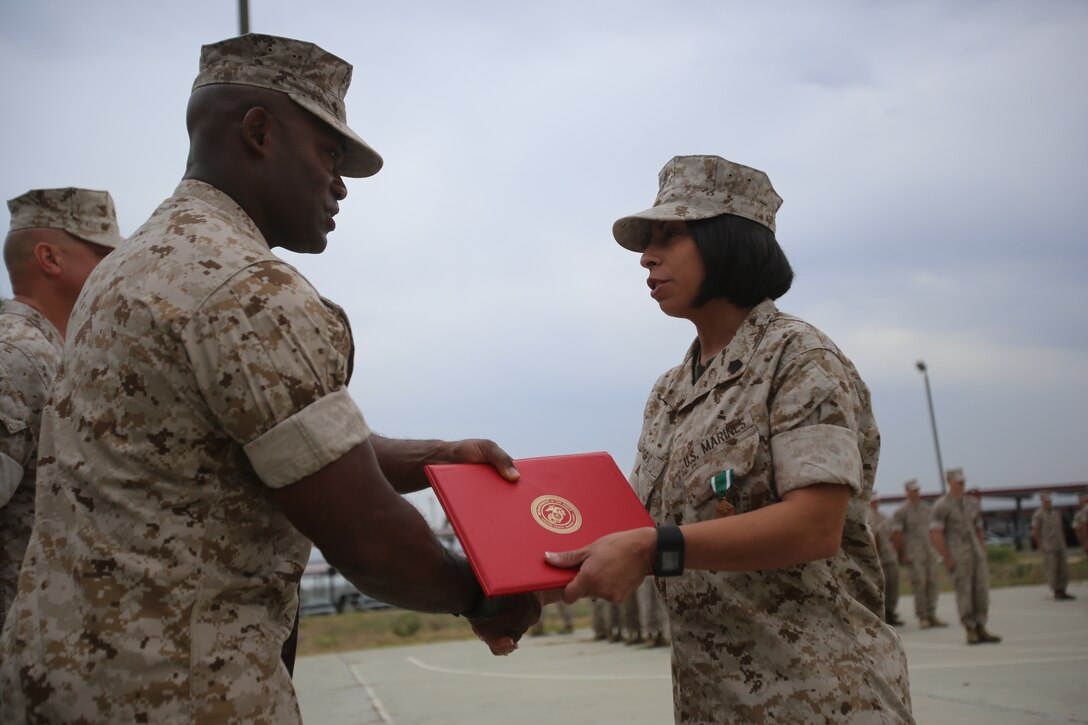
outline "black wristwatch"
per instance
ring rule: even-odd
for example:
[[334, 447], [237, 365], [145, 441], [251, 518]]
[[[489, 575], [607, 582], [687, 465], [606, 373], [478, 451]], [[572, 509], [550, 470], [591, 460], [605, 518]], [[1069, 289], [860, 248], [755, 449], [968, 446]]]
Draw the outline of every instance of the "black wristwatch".
[[656, 528], [657, 536], [657, 544], [653, 564], [653, 575], [660, 577], [677, 576], [684, 572], [684, 538], [679, 526], [660, 526]]

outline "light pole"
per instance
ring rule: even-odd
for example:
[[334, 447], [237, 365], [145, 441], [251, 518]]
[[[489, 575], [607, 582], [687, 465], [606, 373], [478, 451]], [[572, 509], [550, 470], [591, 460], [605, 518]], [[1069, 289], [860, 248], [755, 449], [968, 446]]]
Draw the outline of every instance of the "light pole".
[[239, 0], [239, 35], [244, 35], [249, 33], [249, 15], [248, 0]]
[[922, 373], [924, 380], [929, 412], [935, 447], [939, 473], [938, 479], [940, 483], [942, 495], [945, 493], [946, 489], [944, 469], [941, 455], [933, 404], [926, 364], [921, 360], [917, 360], [916, 365], [917, 369]]

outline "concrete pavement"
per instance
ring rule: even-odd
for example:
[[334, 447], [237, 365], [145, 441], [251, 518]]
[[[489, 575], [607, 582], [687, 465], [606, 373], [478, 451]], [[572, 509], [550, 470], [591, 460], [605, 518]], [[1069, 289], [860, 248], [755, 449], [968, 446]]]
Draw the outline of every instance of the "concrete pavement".
[[[588, 630], [573, 634], [524, 639], [518, 651], [506, 658], [494, 658], [480, 642], [470, 641], [381, 649], [299, 658], [294, 677], [303, 716], [308, 725], [363, 723], [368, 725], [493, 724], [540, 725], [621, 723], [628, 725], [672, 723], [672, 706], [668, 648], [650, 649], [593, 641]], [[911, 621], [899, 628], [908, 656], [914, 713], [918, 723], [954, 723], [966, 725], [1029, 725], [1060, 722], [1088, 723], [1088, 582], [1076, 582], [1069, 590], [1079, 598], [1071, 602], [1054, 602], [1044, 586], [1003, 588], [992, 592], [990, 629], [1004, 637], [1002, 644], [967, 646], [956, 616], [953, 593], [941, 593], [937, 616], [951, 623], [947, 629], [920, 630], [909, 614], [914, 610], [909, 596], [900, 601], [900, 616]]]

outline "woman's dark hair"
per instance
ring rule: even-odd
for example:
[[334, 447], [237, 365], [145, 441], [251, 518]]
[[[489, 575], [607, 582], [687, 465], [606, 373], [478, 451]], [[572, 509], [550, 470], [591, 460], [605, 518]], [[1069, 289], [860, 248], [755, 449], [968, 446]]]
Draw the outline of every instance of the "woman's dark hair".
[[724, 298], [740, 307], [753, 307], [766, 298], [777, 299], [790, 289], [794, 275], [793, 271], [773, 232], [762, 224], [731, 214], [724, 214], [708, 219], [689, 221], [687, 226], [693, 237], [705, 267], [706, 275], [694, 304], [699, 308], [713, 298]]

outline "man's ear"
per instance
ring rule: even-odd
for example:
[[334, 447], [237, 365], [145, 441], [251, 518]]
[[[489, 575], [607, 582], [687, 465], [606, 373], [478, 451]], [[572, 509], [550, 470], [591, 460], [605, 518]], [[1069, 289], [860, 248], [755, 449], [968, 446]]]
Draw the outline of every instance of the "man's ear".
[[274, 121], [266, 109], [260, 106], [254, 106], [247, 111], [243, 119], [241, 132], [244, 145], [253, 153], [263, 156], [268, 152], [269, 135]]
[[59, 277], [61, 273], [60, 251], [56, 244], [46, 241], [36, 241], [33, 247], [33, 256], [37, 265], [46, 277]]

